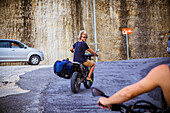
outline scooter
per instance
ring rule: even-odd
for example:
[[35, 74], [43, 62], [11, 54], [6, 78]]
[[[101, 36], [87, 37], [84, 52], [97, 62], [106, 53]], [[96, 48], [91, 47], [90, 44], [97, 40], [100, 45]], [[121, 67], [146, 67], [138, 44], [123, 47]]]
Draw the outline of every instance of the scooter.
[[[89, 71], [89, 67], [87, 67], [82, 64], [77, 62], [73, 62], [73, 71], [71, 79], [71, 89], [73, 93], [78, 93], [80, 89], [81, 83], [83, 83], [85, 87], [85, 88], [89, 89], [92, 85], [93, 83], [91, 81], [87, 81], [86, 78], [88, 75]], [[85, 57], [90, 60], [92, 60], [91, 57], [95, 55], [93, 54], [85, 54]], [[92, 72], [91, 78], [93, 82], [94, 79], [94, 74]]]
[[[144, 100], [140, 100], [135, 103], [135, 104], [127, 106], [123, 104], [113, 104], [111, 110], [114, 111], [120, 111], [122, 113], [162, 113], [161, 110], [162, 109], [149, 102]], [[105, 93], [98, 89], [94, 87], [91, 88], [92, 94], [94, 96], [102, 96], [108, 98], [110, 97], [105, 94]], [[101, 106], [107, 107], [105, 106], [100, 103], [98, 104]]]

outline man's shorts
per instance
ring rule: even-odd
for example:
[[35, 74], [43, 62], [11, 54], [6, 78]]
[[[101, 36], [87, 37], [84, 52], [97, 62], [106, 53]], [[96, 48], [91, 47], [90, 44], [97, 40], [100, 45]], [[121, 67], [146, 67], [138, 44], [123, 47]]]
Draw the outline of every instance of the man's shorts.
[[91, 67], [93, 64], [93, 62], [89, 60], [88, 60], [82, 64], [87, 67]]

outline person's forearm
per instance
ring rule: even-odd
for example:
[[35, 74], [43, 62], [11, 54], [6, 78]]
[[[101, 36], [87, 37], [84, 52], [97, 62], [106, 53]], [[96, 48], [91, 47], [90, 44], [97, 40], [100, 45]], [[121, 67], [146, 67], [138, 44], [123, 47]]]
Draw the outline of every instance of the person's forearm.
[[122, 89], [107, 99], [107, 103], [108, 105], [113, 104], [119, 104], [129, 100], [139, 95], [139, 93], [135, 91], [138, 91], [138, 88], [134, 89], [132, 85], [130, 86], [128, 86]]
[[98, 56], [98, 54], [94, 52], [94, 51], [89, 48], [88, 50], [90, 53], [95, 55]]
[[113, 104], [117, 104], [122, 103], [131, 99], [131, 97], [126, 95], [127, 94], [121, 94], [127, 92], [126, 89], [122, 89], [122, 90], [116, 93], [107, 99], [107, 103], [108, 105]]

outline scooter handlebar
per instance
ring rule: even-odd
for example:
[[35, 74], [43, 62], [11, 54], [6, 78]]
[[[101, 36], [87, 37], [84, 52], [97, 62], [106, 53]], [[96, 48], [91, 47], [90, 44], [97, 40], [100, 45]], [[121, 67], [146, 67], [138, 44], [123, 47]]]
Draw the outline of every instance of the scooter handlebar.
[[92, 60], [91, 56], [92, 57], [95, 55], [93, 54], [86, 54], [84, 55], [85, 57], [86, 58], [90, 60]]
[[94, 54], [85, 54], [85, 57], [90, 57], [94, 56]]
[[[114, 111], [121, 111], [123, 109], [120, 107], [124, 107], [124, 105], [122, 104], [113, 104], [111, 110]], [[103, 106], [103, 107], [107, 108], [107, 106], [105, 106], [99, 102], [98, 104], [99, 106]], [[127, 107], [126, 106], [126, 108], [127, 108]]]

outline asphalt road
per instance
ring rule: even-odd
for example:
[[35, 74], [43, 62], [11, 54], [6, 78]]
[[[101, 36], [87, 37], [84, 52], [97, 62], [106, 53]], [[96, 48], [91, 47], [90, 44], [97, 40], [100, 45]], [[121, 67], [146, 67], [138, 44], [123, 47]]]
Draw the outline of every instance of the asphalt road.
[[[20, 76], [20, 80], [16, 84], [20, 86], [24, 90], [26, 90], [30, 92], [11, 95], [6, 96], [0, 98], [0, 113], [104, 113], [102, 112], [109, 113], [115, 113], [106, 109], [103, 110], [97, 107], [97, 101], [99, 97], [93, 97], [90, 89], [85, 89], [82, 83], [80, 91], [78, 94], [72, 94], [70, 86], [70, 79], [66, 79], [60, 78], [54, 74], [52, 68], [48, 67], [49, 68], [43, 68], [28, 72]], [[126, 60], [107, 62], [102, 62], [96, 63], [96, 67], [94, 73], [95, 78], [93, 86], [100, 89], [106, 93], [106, 94], [111, 95], [120, 89], [126, 86], [134, 83], [141, 79], [154, 67], [160, 64], [170, 63], [170, 58], [152, 58], [148, 59], [144, 59]], [[132, 104], [138, 100], [142, 99], [147, 100], [158, 106], [161, 106], [160, 101], [160, 89], [158, 88], [153, 91], [142, 95], [132, 100], [125, 103], [127, 105]]]

